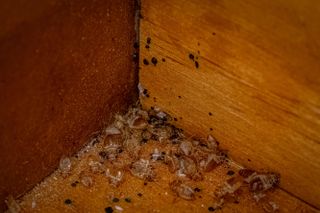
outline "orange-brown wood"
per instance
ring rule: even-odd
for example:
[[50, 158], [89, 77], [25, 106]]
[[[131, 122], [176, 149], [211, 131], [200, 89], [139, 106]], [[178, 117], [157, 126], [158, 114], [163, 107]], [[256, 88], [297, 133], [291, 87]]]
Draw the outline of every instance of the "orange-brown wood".
[[[156, 177], [153, 182], [147, 182], [146, 186], [143, 180], [133, 177], [128, 171], [124, 174], [123, 183], [117, 188], [112, 187], [108, 182], [108, 178], [102, 173], [95, 174], [90, 171], [90, 163], [102, 148], [88, 148], [87, 152], [76, 159], [72, 158], [72, 170], [70, 176], [63, 178], [59, 170], [55, 172], [44, 181], [22, 198], [20, 202], [23, 212], [104, 212], [105, 208], [112, 207], [115, 212], [121, 212], [115, 209], [115, 206], [120, 206], [125, 212], [209, 212], [207, 208], [212, 207], [217, 200], [214, 197], [214, 191], [223, 184], [226, 179], [231, 178], [226, 173], [231, 170], [237, 171], [238, 167], [233, 164], [221, 166], [210, 172], [204, 174], [204, 181], [186, 183], [193, 188], [198, 187], [201, 191], [196, 193], [195, 200], [191, 201], [177, 197], [175, 193], [170, 190], [169, 183], [177, 178], [175, 174], [170, 173], [167, 166], [161, 162], [152, 164], [155, 166]], [[267, 200], [274, 202], [279, 206], [279, 212], [316, 212], [315, 209], [277, 188], [274, 192], [267, 193]], [[257, 203], [247, 191], [243, 189], [243, 193], [238, 197], [240, 203], [226, 202], [221, 211], [215, 210], [218, 212], [267, 212], [264, 210], [266, 202], [261, 201]], [[153, 151], [155, 147], [161, 149], [169, 149], [168, 145], [150, 141], [143, 147], [141, 155], [142, 159], [148, 159]], [[92, 186], [87, 187], [82, 184], [80, 178], [83, 173], [92, 178], [93, 182]], [[72, 203], [68, 205], [64, 203], [66, 199], [70, 199]], [[131, 203], [126, 202], [124, 198], [131, 198]], [[118, 198], [120, 202], [113, 202], [113, 198]], [[72, 186], [76, 181], [81, 182]], [[107, 162], [103, 166], [108, 167]]]
[[134, 70], [134, 65], [132, 60], [133, 44], [135, 38], [134, 25], [134, 2], [130, 0], [112, 1], [91, 1], [83, 0], [79, 1], [23, 0], [5, 0], [0, 2], [0, 88], [1, 92], [0, 105], [0, 200], [2, 208], [4, 198], [10, 194], [17, 196], [29, 189], [53, 171], [56, 167], [61, 156], [71, 154], [80, 148], [87, 140], [91, 133], [101, 129], [108, 120], [113, 112], [124, 110], [136, 97], [137, 74]]
[[[142, 6], [141, 37], [141, 69], [140, 76], [141, 84], [148, 90], [150, 97], [142, 99], [145, 107], [156, 105], [174, 115], [180, 126], [194, 134], [206, 135], [211, 132], [217, 137], [223, 147], [229, 150], [232, 158], [246, 166], [260, 169], [264, 168], [281, 173], [281, 187], [293, 195], [315, 206], [320, 209], [320, 157], [320, 79], [320, 1], [309, 1], [287, 0], [273, 1], [237, 0], [233, 1], [219, 0], [214, 1], [210, 0], [196, 1], [165, 0], [161, 1], [144, 0]], [[145, 48], [147, 37], [151, 38], [150, 48]], [[158, 62], [155, 67], [151, 62], [152, 57], [156, 57]], [[143, 59], [148, 59], [149, 65], [143, 64]], [[195, 57], [194, 61], [189, 58], [190, 52]], [[195, 61], [199, 62], [199, 68], [195, 67]]]

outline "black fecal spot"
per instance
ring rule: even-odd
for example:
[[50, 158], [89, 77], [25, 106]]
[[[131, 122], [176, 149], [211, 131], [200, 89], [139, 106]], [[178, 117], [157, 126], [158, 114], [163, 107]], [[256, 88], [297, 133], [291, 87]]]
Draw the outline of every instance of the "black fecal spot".
[[115, 203], [120, 201], [119, 198], [113, 198], [113, 200], [111, 201], [115, 202]]
[[165, 58], [162, 58], [162, 62], [165, 62], [166, 61]]
[[147, 59], [143, 59], [144, 66], [145, 65], [149, 65], [149, 61]]
[[157, 102], [157, 100], [155, 96], [153, 99], [154, 102]]
[[195, 66], [198, 70], [199, 67], [199, 65], [198, 61], [195, 61]]
[[177, 97], [180, 99], [183, 97], [179, 96]]
[[140, 193], [136, 194], [140, 197], [142, 197], [142, 193]]
[[211, 112], [207, 113], [210, 115], [208, 116], [212, 116], [212, 113]]
[[230, 169], [227, 173], [227, 175], [231, 176], [235, 174], [235, 172], [231, 170]]
[[147, 37], [147, 44], [150, 44], [151, 42], [151, 38], [149, 37]]
[[201, 188], [200, 190], [197, 186], [194, 190], [196, 192], [200, 192], [201, 190]]
[[72, 204], [72, 200], [71, 199], [67, 199], [63, 202], [67, 205], [68, 205]]
[[125, 200], [127, 203], [131, 203], [131, 198], [125, 198]]
[[200, 51], [198, 49], [197, 53], [200, 55]]
[[175, 118], [174, 117], [174, 121], [177, 121], [179, 119]]
[[139, 43], [138, 42], [134, 42], [134, 48], [137, 49], [139, 48]]
[[156, 58], [154, 57], [152, 57], [151, 62], [152, 62], [155, 67], [157, 63], [158, 62]]
[[213, 128], [209, 128], [210, 131], [213, 131]]
[[213, 36], [217, 34], [215, 33], [214, 31], [212, 34]]
[[212, 211], [211, 212], [216, 210], [212, 207], [210, 207], [209, 206], [208, 211]]
[[105, 207], [105, 212], [108, 213], [113, 213], [113, 208], [111, 207], [107, 207], [106, 209]]
[[147, 44], [146, 46], [145, 44], [145, 48], [148, 49], [151, 47]]
[[194, 56], [191, 52], [189, 55], [189, 58], [192, 60], [194, 60]]
[[248, 159], [249, 162], [251, 162], [251, 159]]

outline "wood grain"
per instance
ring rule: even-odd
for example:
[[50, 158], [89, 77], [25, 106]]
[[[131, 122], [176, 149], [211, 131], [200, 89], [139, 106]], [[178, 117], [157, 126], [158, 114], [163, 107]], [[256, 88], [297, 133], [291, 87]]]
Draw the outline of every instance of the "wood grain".
[[[285, 191], [320, 209], [320, 144], [320, 39], [320, 2], [313, 0], [308, 1], [286, 0], [272, 1], [236, 0], [232, 1], [222, 0], [183, 1], [177, 0], [165, 0], [161, 1], [143, 0], [142, 5], [140, 80], [143, 86], [148, 90], [150, 97], [141, 99], [145, 107], [156, 105], [173, 114], [178, 121], [178, 125], [195, 134], [206, 135], [210, 132], [217, 137], [223, 147], [229, 150], [231, 157], [245, 166], [260, 169], [266, 169], [280, 172], [282, 177], [281, 186]], [[197, 59], [200, 68], [195, 68], [195, 62], [188, 57], [191, 52]], [[156, 67], [150, 62], [153, 56], [159, 60]], [[151, 38], [150, 48], [145, 48], [147, 36]], [[147, 59], [151, 64], [145, 65], [142, 59]]]
[[134, 69], [134, 64], [132, 60], [133, 44], [135, 38], [134, 23], [134, 2], [130, 0], [112, 1], [62, 0], [2, 0], [0, 6], [0, 120], [0, 213], [5, 206], [4, 199], [9, 195], [18, 196], [29, 190], [56, 168], [61, 156], [72, 154], [82, 147], [92, 133], [100, 129], [111, 119], [112, 113], [127, 109], [129, 105], [137, 99], [136, 87], [138, 76]]

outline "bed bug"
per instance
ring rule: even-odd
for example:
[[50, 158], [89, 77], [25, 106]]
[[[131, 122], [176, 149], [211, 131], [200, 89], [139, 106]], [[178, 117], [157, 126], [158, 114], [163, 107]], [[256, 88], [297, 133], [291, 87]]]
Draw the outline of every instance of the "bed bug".
[[63, 177], [67, 177], [70, 173], [71, 172], [72, 164], [71, 159], [67, 157], [62, 157], [60, 160], [59, 164], [59, 168]]
[[169, 154], [170, 155], [165, 155], [164, 161], [168, 166], [169, 171], [172, 173], [176, 172], [179, 168], [179, 161], [177, 157], [175, 155]]
[[91, 187], [93, 184], [93, 179], [91, 175], [87, 172], [83, 171], [84, 172], [81, 172], [79, 177], [80, 181], [81, 184], [86, 187]]
[[187, 140], [183, 140], [180, 144], [179, 147], [179, 151], [180, 153], [185, 155], [188, 156], [192, 154], [193, 152], [193, 146], [191, 142]]
[[176, 195], [186, 200], [194, 200], [195, 198], [195, 193], [193, 189], [189, 186], [183, 183], [179, 180], [175, 180], [169, 184], [171, 190], [176, 193]]
[[264, 174], [259, 174], [253, 175], [253, 176], [249, 182], [249, 189], [254, 192], [261, 192], [266, 191], [270, 189], [275, 187], [275, 186], [279, 185], [280, 180], [280, 176], [278, 174], [272, 173], [266, 173]]
[[144, 129], [146, 128], [148, 124], [146, 120], [141, 116], [139, 115], [137, 115], [127, 121], [130, 128], [133, 129]]
[[111, 174], [110, 169], [107, 169], [105, 173], [106, 176], [108, 177], [110, 185], [115, 186], [113, 187], [117, 187], [122, 183], [124, 174], [122, 171], [118, 171], [117, 170], [116, 175]]
[[130, 169], [130, 171], [132, 175], [141, 179], [147, 180], [148, 181], [152, 181], [155, 177], [155, 173], [153, 170], [153, 168], [148, 160], [141, 159], [131, 164]]

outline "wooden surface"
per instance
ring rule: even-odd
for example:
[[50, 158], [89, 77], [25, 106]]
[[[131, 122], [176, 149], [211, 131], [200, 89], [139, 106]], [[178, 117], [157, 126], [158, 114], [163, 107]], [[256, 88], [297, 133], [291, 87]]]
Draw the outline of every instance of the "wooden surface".
[[[204, 181], [188, 183], [191, 187], [198, 187], [201, 191], [196, 193], [196, 197], [194, 201], [190, 201], [184, 200], [176, 196], [169, 188], [169, 182], [176, 179], [176, 175], [169, 172], [167, 166], [160, 162], [154, 164], [156, 175], [157, 177], [154, 182], [148, 182], [145, 186], [144, 181], [132, 176], [127, 171], [124, 176], [124, 181], [117, 189], [109, 185], [107, 177], [102, 173], [95, 174], [91, 172], [88, 164], [97, 156], [101, 147], [98, 143], [95, 148], [88, 148], [86, 153], [80, 157], [72, 159], [72, 170], [70, 176], [63, 178], [60, 172], [56, 171], [43, 182], [23, 197], [20, 203], [24, 212], [105, 212], [104, 209], [111, 206], [115, 212], [121, 212], [114, 209], [116, 205], [122, 207], [124, 212], [209, 212], [208, 209], [215, 201], [213, 194], [216, 188], [231, 176], [226, 175], [227, 171], [234, 170], [236, 173], [237, 169], [233, 164], [221, 166], [209, 173], [205, 173]], [[306, 213], [316, 212], [316, 210], [279, 189], [267, 194], [268, 200], [275, 202], [279, 205], [279, 212], [302, 212]], [[256, 203], [245, 189], [239, 197], [239, 203], [227, 203], [221, 211], [216, 210], [215, 212], [265, 212], [263, 208], [264, 206], [262, 202]], [[169, 149], [168, 145], [163, 144], [159, 146], [159, 142], [150, 142], [143, 146], [141, 157], [145, 159], [149, 158], [155, 147], [162, 149]], [[79, 178], [83, 172], [93, 179], [93, 184], [90, 188], [82, 185]], [[64, 203], [66, 199], [70, 199], [72, 203], [68, 205]], [[124, 198], [131, 198], [131, 203], [126, 202]], [[120, 202], [112, 202], [113, 198], [118, 198]], [[71, 186], [75, 181], [80, 181], [77, 185]], [[141, 196], [137, 195], [141, 192]]]
[[[149, 98], [142, 98], [145, 107], [156, 105], [174, 115], [178, 121], [178, 125], [195, 134], [205, 135], [211, 131], [218, 139], [222, 147], [228, 149], [232, 158], [248, 167], [269, 169], [281, 173], [281, 186], [283, 190], [316, 207], [320, 208], [320, 93], [320, 1], [312, 0], [308, 1], [288, 0], [271, 1], [239, 0], [230, 1], [224, 0], [183, 1], [177, 0], [167, 0], [159, 1], [146, 0], [142, 1], [141, 40], [140, 82], [148, 90]], [[191, 52], [197, 59], [200, 68], [195, 68], [195, 62], [188, 57]], [[152, 57], [156, 57], [158, 62], [155, 67], [150, 61]], [[150, 48], [145, 48], [147, 37], [151, 38]], [[149, 65], [143, 64], [143, 59], [148, 59]]]
[[0, 213], [4, 205], [4, 198], [10, 194], [17, 196], [27, 191], [49, 174], [55, 169], [61, 156], [75, 152], [83, 145], [93, 132], [99, 130], [115, 111], [126, 110], [128, 105], [136, 98], [137, 72], [134, 72], [134, 64], [132, 60], [133, 44], [135, 38], [134, 25], [134, 2], [130, 0], [114, 1], [91, 1], [83, 0], [79, 1], [23, 0], [5, 0], [0, 2], [0, 102]]

